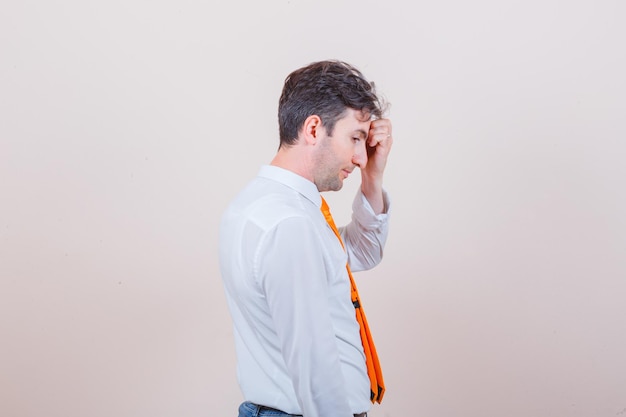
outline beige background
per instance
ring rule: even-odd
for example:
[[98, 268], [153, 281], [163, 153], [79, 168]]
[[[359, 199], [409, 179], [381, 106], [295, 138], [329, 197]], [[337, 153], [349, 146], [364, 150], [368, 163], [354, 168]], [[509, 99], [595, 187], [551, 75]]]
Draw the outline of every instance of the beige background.
[[[216, 259], [217, 219], [230, 198], [271, 158], [277, 146], [276, 107], [282, 81], [291, 70], [318, 59], [341, 58], [358, 66], [392, 102], [395, 142], [385, 183], [394, 200], [392, 229], [385, 259], [378, 269], [360, 275], [360, 287], [384, 365], [388, 389], [384, 404], [373, 409], [372, 417], [426, 416], [431, 417], [609, 417], [626, 415], [626, 126], [625, 2], [618, 1], [320, 1], [27, 1], [4, 3], [0, 17], [0, 411], [2, 417], [99, 417], [234, 416], [241, 398], [235, 378], [233, 342]], [[357, 182], [355, 176], [342, 193], [330, 196], [337, 219], [345, 221]]]

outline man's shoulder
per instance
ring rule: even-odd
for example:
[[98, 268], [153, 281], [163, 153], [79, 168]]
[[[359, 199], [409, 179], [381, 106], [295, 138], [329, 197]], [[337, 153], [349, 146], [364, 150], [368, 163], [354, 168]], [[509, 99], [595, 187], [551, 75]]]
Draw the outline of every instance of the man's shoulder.
[[229, 216], [237, 218], [239, 221], [255, 223], [264, 229], [272, 227], [284, 220], [299, 217], [303, 219], [310, 219], [312, 203], [305, 197], [297, 191], [283, 185], [268, 184], [260, 183], [253, 181], [237, 196], [227, 210]]

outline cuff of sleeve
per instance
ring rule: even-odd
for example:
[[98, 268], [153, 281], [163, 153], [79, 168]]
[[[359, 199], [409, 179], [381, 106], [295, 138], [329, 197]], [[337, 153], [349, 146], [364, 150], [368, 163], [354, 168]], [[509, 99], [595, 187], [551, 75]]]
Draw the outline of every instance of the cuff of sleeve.
[[375, 214], [370, 204], [364, 194], [359, 190], [356, 195], [352, 205], [354, 219], [358, 221], [358, 223], [369, 229], [375, 229], [387, 223], [391, 210], [391, 203], [387, 192], [383, 190], [384, 209], [382, 214]]

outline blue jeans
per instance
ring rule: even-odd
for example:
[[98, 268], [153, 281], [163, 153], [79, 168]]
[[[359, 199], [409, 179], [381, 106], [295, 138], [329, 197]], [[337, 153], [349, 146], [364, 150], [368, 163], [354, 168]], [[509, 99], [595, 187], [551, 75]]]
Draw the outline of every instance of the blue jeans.
[[[243, 402], [239, 408], [239, 412], [238, 417], [303, 417], [300, 415], [295, 415], [286, 413], [279, 410], [275, 409], [254, 404], [250, 402]], [[358, 415], [355, 415], [355, 417], [367, 417], [367, 413], [363, 413]]]
[[257, 405], [250, 402], [243, 402], [239, 408], [239, 412], [238, 417], [290, 417], [297, 416], [292, 414], [288, 414], [279, 410]]

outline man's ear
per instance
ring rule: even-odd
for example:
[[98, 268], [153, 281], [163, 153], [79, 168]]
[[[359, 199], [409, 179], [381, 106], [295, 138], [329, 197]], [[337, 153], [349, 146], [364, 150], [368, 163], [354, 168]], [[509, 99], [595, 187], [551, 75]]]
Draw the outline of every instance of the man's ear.
[[311, 115], [305, 119], [301, 132], [307, 144], [315, 145], [317, 143], [323, 132], [324, 127], [322, 126], [322, 122], [320, 117], [316, 115]]

